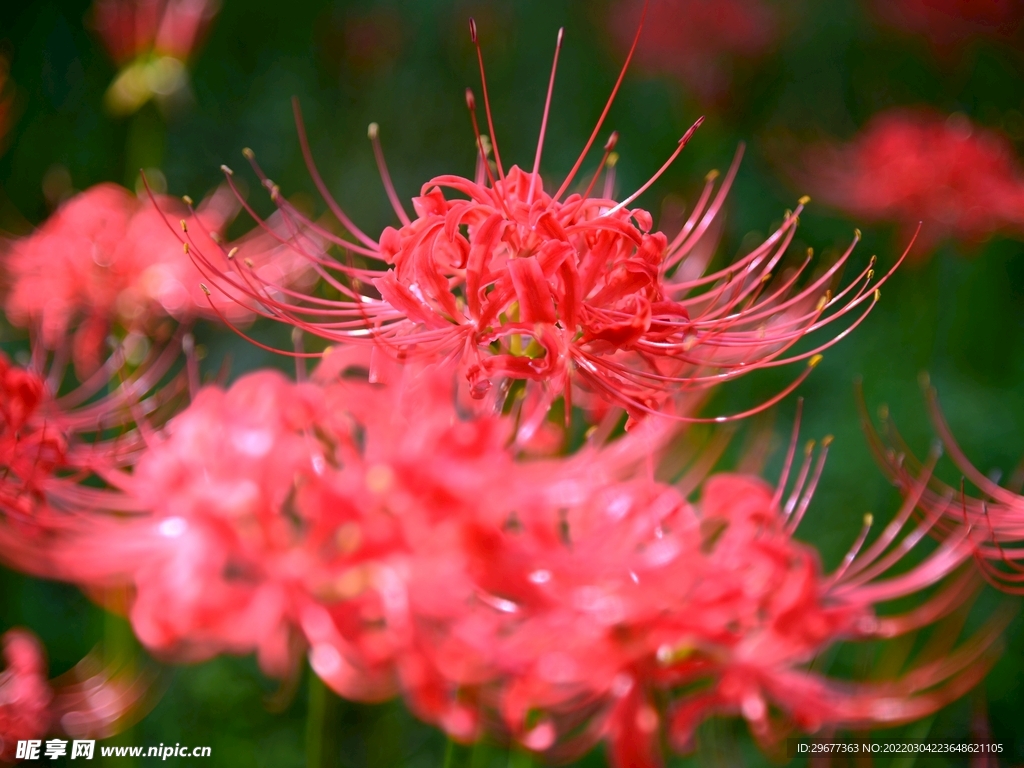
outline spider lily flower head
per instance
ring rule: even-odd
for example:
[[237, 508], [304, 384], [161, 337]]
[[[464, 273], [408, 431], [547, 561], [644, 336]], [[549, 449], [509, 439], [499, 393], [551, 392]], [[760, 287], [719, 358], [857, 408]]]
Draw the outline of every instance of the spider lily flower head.
[[[571, 759], [600, 741], [606, 741], [614, 766], [658, 766], [664, 740], [681, 750], [691, 749], [696, 727], [710, 716], [741, 716], [766, 747], [794, 731], [814, 732], [826, 727], [889, 726], [926, 716], [969, 690], [989, 670], [1004, 616], [998, 617], [954, 648], [960, 629], [942, 631], [949, 656], [941, 663], [921, 662], [896, 679], [864, 683], [839, 680], [808, 669], [814, 657], [840, 641], [891, 638], [941, 622], [966, 604], [975, 586], [957, 570], [969, 557], [961, 530], [919, 564], [906, 568], [901, 560], [923, 535], [922, 529], [904, 530], [918, 499], [911, 497], [884, 532], [865, 547], [871, 522], [836, 571], [824, 573], [813, 550], [792, 538], [820, 476], [823, 458], [807, 451], [789, 499], [756, 477], [725, 474], [687, 478], [686, 486], [703, 485], [699, 500], [690, 503], [678, 488], [603, 464], [601, 451], [562, 461], [544, 483], [545, 463], [531, 465], [535, 480], [499, 497], [474, 519], [445, 522], [462, 527], [462, 551], [445, 548], [451, 534], [429, 527], [417, 542], [402, 603], [419, 635], [398, 670], [413, 711], [443, 727], [452, 737], [470, 740], [489, 727], [554, 760]], [[882, 615], [876, 608], [909, 595], [924, 596], [921, 607], [906, 614]]]
[[[853, 245], [833, 264], [801, 285], [810, 257], [796, 270], [781, 269], [805, 199], [764, 243], [728, 268], [705, 274], [717, 217], [737, 171], [738, 157], [723, 178], [712, 172], [685, 226], [671, 239], [654, 229], [651, 214], [633, 204], [682, 151], [702, 121], [687, 130], [662, 168], [636, 192], [616, 202], [608, 176], [595, 194], [601, 174], [609, 174], [617, 134], [610, 134], [596, 172], [578, 193], [567, 194], [597, 137], [626, 71], [625, 67], [581, 155], [556, 191], [546, 187], [539, 171], [556, 70], [553, 66], [532, 170], [504, 166], [497, 141], [485, 141], [477, 124], [477, 98], [468, 90], [467, 96], [478, 152], [475, 176], [442, 175], [424, 184], [409, 215], [390, 181], [376, 124], [368, 131], [386, 190], [401, 226], [386, 228], [376, 241], [358, 228], [333, 199], [315, 168], [297, 106], [299, 138], [315, 184], [347, 234], [341, 238], [302, 218], [257, 164], [252, 150], [243, 151], [287, 220], [334, 243], [340, 257], [308, 256], [315, 270], [340, 298], [280, 293], [280, 287], [251, 276], [208, 268], [210, 282], [246, 294], [254, 311], [335, 343], [373, 345], [376, 357], [423, 362], [458, 362], [468, 395], [501, 408], [513, 383], [524, 383], [531, 409], [523, 430], [528, 437], [558, 397], [564, 398], [566, 414], [574, 403], [598, 402], [625, 409], [636, 418], [655, 411], [690, 420], [687, 399], [754, 369], [797, 361], [816, 363], [831, 340], [798, 355], [790, 350], [806, 335], [842, 317], [857, 325], [879, 297], [872, 263], [844, 288], [835, 281], [850, 256]], [[495, 133], [484, 79], [483, 106], [491, 136]], [[305, 251], [301, 236], [290, 241], [297, 252]], [[228, 183], [233, 185], [233, 170], [224, 168]], [[267, 302], [267, 292], [282, 296]]]
[[[776, 6], [761, 0], [669, 0], [656, 3], [650, 9], [649, 21], [637, 55], [637, 64], [645, 70], [677, 78], [686, 89], [705, 102], [719, 102], [728, 96], [735, 66], [739, 60], [759, 58], [773, 49], [780, 35], [780, 19]], [[621, 48], [628, 49], [641, 3], [631, 0], [620, 0], [611, 6], [608, 18], [609, 30]]]
[[[130, 620], [141, 641], [160, 657], [192, 661], [223, 653], [257, 653], [263, 670], [278, 677], [289, 674], [308, 646], [316, 671], [348, 698], [375, 700], [395, 693], [394, 658], [402, 648], [401, 620], [390, 615], [403, 554], [417, 535], [454, 510], [459, 498], [476, 503], [494, 490], [511, 461], [504, 421], [465, 423], [455, 417], [450, 371], [447, 388], [428, 374], [419, 385], [372, 385], [331, 376], [347, 353], [338, 350], [313, 381], [295, 384], [276, 372], [251, 373], [226, 390], [213, 386], [202, 389], [192, 404], [155, 435], [130, 476], [119, 483], [141, 512], [123, 519], [94, 520], [61, 543], [52, 557], [63, 563], [63, 577], [87, 586], [131, 586]], [[403, 538], [396, 515], [406, 515], [409, 539]]]
[[[1024, 594], [1024, 549], [1020, 546], [1024, 538], [1024, 498], [1021, 494], [1021, 475], [1019, 469], [1011, 476], [1008, 487], [1000, 486], [997, 478], [987, 476], [975, 467], [958, 443], [941, 409], [936, 390], [925, 381], [925, 394], [931, 419], [940, 442], [962, 476], [959, 487], [949, 486], [930, 473], [928, 463], [919, 459], [897, 430], [886, 407], [882, 409], [882, 430], [876, 430], [861, 399], [862, 421], [877, 460], [892, 480], [902, 489], [923, 484], [919, 505], [924, 514], [935, 520], [935, 528], [939, 536], [962, 527], [968, 531], [968, 542], [978, 569], [990, 584], [1004, 592], [1015, 595]], [[979, 496], [967, 495], [967, 482], [979, 491]]]
[[869, 221], [889, 221], [898, 224], [905, 234], [921, 224], [921, 247], [917, 251], [918, 256], [927, 256], [933, 247], [948, 237], [967, 242], [979, 242], [998, 232], [1020, 236], [1024, 229], [1024, 173], [1008, 140], [996, 132], [974, 125], [964, 115], [943, 116], [932, 112], [897, 109], [877, 115], [849, 144], [811, 150], [808, 167], [828, 170], [813, 171], [811, 185], [826, 202], [851, 215]]
[[107, 738], [131, 723], [146, 708], [150, 679], [146, 674], [138, 674], [127, 668], [102, 667], [95, 653], [88, 656], [68, 672], [53, 680], [47, 680], [47, 663], [42, 645], [36, 636], [28, 630], [16, 628], [6, 632], [0, 639], [5, 667], [0, 673], [0, 760], [15, 762], [17, 742], [58, 734], [78, 738]]
[[[457, 368], [405, 366], [382, 384], [367, 383], [368, 348], [336, 348], [308, 381], [293, 384], [277, 373], [254, 373], [225, 390], [210, 386], [154, 439], [125, 487], [141, 512], [105, 520], [57, 547], [51, 556], [66, 563], [65, 577], [86, 585], [131, 585], [131, 620], [142, 641], [158, 655], [184, 660], [255, 651], [267, 673], [286, 676], [306, 649], [313, 670], [343, 697], [377, 701], [402, 693], [418, 716], [467, 741], [489, 730], [554, 759], [570, 757], [606, 740], [616, 765], [656, 765], [661, 736], [686, 749], [698, 724], [711, 715], [742, 715], [758, 738], [769, 744], [794, 729], [894, 724], [921, 717], [959, 696], [986, 672], [1000, 627], [994, 621], [939, 663], [922, 663], [901, 678], [868, 684], [838, 681], [807, 669], [816, 654], [842, 640], [892, 637], [939, 622], [969, 600], [973, 588], [956, 570], [971, 557], [964, 529], [956, 529], [918, 564], [904, 567], [903, 558], [934, 524], [934, 517], [905, 530], [922, 493], [917, 485], [891, 525], [869, 542], [870, 523], [835, 572], [824, 573], [813, 550], [793, 538], [822, 470], [824, 456], [807, 449], [788, 496], [750, 475], [717, 475], [705, 480], [709, 463], [698, 458], [676, 486], [655, 480], [650, 471], [671, 441], [672, 422], [648, 420], [618, 440], [592, 442], [573, 456], [526, 458], [516, 444], [513, 415], [483, 414], [460, 406]], [[881, 615], [876, 606], [926, 592], [921, 607], [904, 615]]]
[[877, 17], [886, 24], [922, 38], [941, 53], [953, 53], [969, 41], [980, 36], [1009, 38], [1019, 31], [1024, 20], [1024, 10], [1012, 0], [899, 0], [895, 2], [884, 2], [873, 0], [871, 7]]
[[315, 477], [305, 430], [312, 428], [316, 402], [308, 387], [290, 384], [281, 374], [267, 372], [246, 376], [226, 391], [213, 385], [200, 390], [192, 403], [149, 440], [148, 448], [138, 459], [132, 473], [117, 482], [139, 511], [129, 518], [93, 520], [65, 542], [67, 556], [57, 553], [70, 580], [90, 586], [131, 586], [134, 595], [129, 615], [138, 638], [156, 655], [187, 661], [201, 660], [222, 652], [248, 653], [258, 649], [263, 667], [272, 674], [283, 674], [293, 653], [287, 623], [288, 595], [282, 584], [267, 575], [279, 570], [301, 573], [302, 560], [288, 557], [302, 519], [291, 519], [294, 488], [306, 477]]
[[92, 23], [110, 56], [121, 69], [106, 93], [106, 104], [115, 114], [131, 114], [155, 96], [162, 106], [186, 92], [188, 87], [187, 61], [200, 44], [219, 8], [219, 0], [95, 0], [92, 11]]
[[[53, 350], [72, 332], [74, 361], [80, 374], [87, 375], [98, 367], [106, 339], [113, 329], [152, 335], [162, 320], [170, 317], [185, 323], [200, 315], [216, 316], [199, 284], [202, 277], [178, 240], [168, 231], [167, 220], [194, 219], [191, 235], [217, 263], [228, 264], [226, 254], [256, 262], [252, 269], [282, 283], [291, 282], [302, 268], [291, 253], [262, 242], [263, 233], [253, 233], [232, 245], [221, 246], [222, 234], [237, 212], [233, 196], [222, 189], [210, 196], [193, 215], [182, 202], [169, 198], [141, 199], [122, 187], [102, 183], [66, 201], [35, 233], [10, 242], [3, 256], [9, 287], [4, 306], [11, 323], [38, 328], [40, 343]], [[220, 314], [240, 321], [252, 315], [219, 290], [212, 298]]]
[[40, 493], [47, 477], [58, 467], [65, 463], [67, 447], [66, 440], [60, 430], [37, 416], [44, 397], [46, 385], [42, 378], [29, 370], [14, 365], [4, 356], [0, 356], [0, 461], [8, 476], [3, 484], [4, 494], [14, 500], [23, 493], [32, 494]]

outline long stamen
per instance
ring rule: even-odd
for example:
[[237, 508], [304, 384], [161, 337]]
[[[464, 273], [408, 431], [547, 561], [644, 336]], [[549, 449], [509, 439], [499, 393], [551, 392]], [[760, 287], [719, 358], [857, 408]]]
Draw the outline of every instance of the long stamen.
[[532, 203], [541, 159], [544, 140], [550, 109], [559, 55], [564, 33], [564, 28], [559, 28], [554, 57], [548, 87], [536, 151], [527, 200], [528, 205]]
[[873, 515], [870, 513], [865, 513], [863, 520], [862, 528], [857, 538], [834, 573], [829, 578], [829, 583], [833, 584], [841, 582], [843, 576], [847, 570], [854, 561], [865, 543], [868, 535], [873, 524]]
[[501, 160], [490, 107], [481, 47], [479, 43], [475, 19], [470, 18], [470, 27], [471, 39], [475, 47], [480, 71], [482, 90], [486, 115], [499, 178], [504, 181], [505, 177]]
[[789, 477], [796, 451], [803, 406], [803, 398], [798, 398], [796, 408], [792, 433], [783, 466], [772, 502], [772, 509], [777, 508], [781, 501]]
[[619, 136], [618, 131], [613, 131], [606, 143], [604, 147], [604, 153], [595, 173], [583, 196], [584, 200], [588, 199], [601, 173], [609, 159], [617, 143]]
[[[476, 106], [475, 97], [471, 88], [467, 88], [465, 94], [467, 107], [469, 111], [479, 153], [483, 160], [484, 169], [492, 188], [496, 188], [496, 182], [485, 155], [483, 140], [479, 128], [475, 112]], [[513, 218], [508, 210], [503, 196], [495, 194], [495, 196], [500, 202], [504, 211], [509, 218]], [[497, 158], [497, 152], [496, 145], [492, 139], [491, 146], [494, 151]]]
[[368, 126], [368, 137], [371, 141], [377, 166], [389, 200], [396, 214], [403, 225], [409, 225], [411, 222], [403, 207], [394, 187], [384, 156], [379, 136], [379, 125], [375, 121]]
[[643, 185], [634, 193], [612, 208], [605, 215], [610, 215], [615, 213], [623, 208], [632, 202], [642, 194], [667, 170], [685, 147], [695, 132], [704, 121], [703, 115], [689, 128], [679, 141], [676, 149], [655, 174]]
[[640, 38], [649, 5], [649, 0], [645, 0], [638, 27], [628, 54], [615, 84], [595, 127], [584, 148], [570, 172], [552, 199], [555, 203], [570, 185], [594, 142], [612, 105], [630, 64]]
[[190, 333], [183, 336], [182, 341], [182, 349], [186, 358], [186, 365], [190, 399], [194, 400], [198, 393], [201, 386], [198, 365], [198, 359], [196, 351], [194, 337]]
[[377, 250], [379, 246], [373, 239], [368, 236], [351, 221], [331, 195], [317, 169], [313, 159], [298, 100], [296, 96], [293, 100], [293, 110], [300, 147], [308, 170], [313, 181], [319, 192], [333, 214], [346, 229], [362, 243], [373, 250]]

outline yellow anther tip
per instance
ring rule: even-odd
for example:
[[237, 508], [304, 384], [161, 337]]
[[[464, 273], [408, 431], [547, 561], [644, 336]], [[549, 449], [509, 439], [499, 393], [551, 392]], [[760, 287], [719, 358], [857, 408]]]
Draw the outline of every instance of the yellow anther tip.
[[830, 434], [825, 436], [822, 440], [822, 448], [826, 448], [830, 446], [834, 440], [834, 436]]
[[243, 156], [248, 160], [254, 159], [255, 155], [251, 148], [245, 147], [242, 151]]
[[713, 169], [707, 173], [705, 177], [706, 181], [713, 181], [719, 177], [720, 173], [717, 169]]
[[873, 514], [869, 512], [864, 514], [863, 520], [865, 526], [871, 526], [873, 523]]
[[379, 124], [375, 122], [371, 122], [368, 126], [367, 132], [368, 138], [372, 140], [377, 138], [379, 134]]
[[823, 359], [823, 355], [817, 354], [810, 358], [808, 363], [808, 367], [813, 368], [817, 366]]
[[186, 205], [191, 206], [193, 205], [193, 199], [188, 195], [183, 195], [182, 198], [183, 201]]
[[802, 195], [798, 200], [799, 205], [807, 205], [811, 201], [811, 197], [807, 195]]

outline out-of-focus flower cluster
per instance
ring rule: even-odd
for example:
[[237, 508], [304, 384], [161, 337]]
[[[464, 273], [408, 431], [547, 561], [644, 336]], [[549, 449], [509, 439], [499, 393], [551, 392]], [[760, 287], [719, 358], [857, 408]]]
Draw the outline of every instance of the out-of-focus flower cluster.
[[101, 668], [97, 656], [89, 656], [68, 672], [53, 680], [47, 680], [47, 663], [41, 643], [30, 631], [13, 628], [0, 637], [4, 666], [0, 676], [0, 761], [14, 762], [17, 741], [35, 739], [46, 733], [58, 733], [74, 737], [80, 736], [105, 737], [117, 732], [144, 708], [149, 686], [146, 678], [127, 669]]
[[1024, 173], [1009, 141], [998, 133], [975, 125], [964, 115], [943, 116], [929, 111], [895, 110], [878, 114], [848, 145], [813, 148], [807, 159], [807, 183], [828, 203], [852, 215], [870, 221], [892, 221], [899, 224], [907, 238], [921, 222], [921, 246], [917, 253], [925, 256], [936, 243], [947, 237], [975, 243], [1001, 231], [1019, 236], [1024, 232]]
[[[794, 433], [777, 484], [748, 473], [715, 472], [727, 434], [700, 443], [687, 424], [727, 422], [767, 409], [797, 388], [828, 348], [867, 318], [894, 266], [876, 277], [874, 257], [842, 281], [857, 241], [820, 267], [810, 252], [789, 258], [804, 198], [767, 239], [728, 266], [712, 267], [720, 212], [739, 165], [709, 176], [679, 231], [659, 232], [649, 212], [633, 205], [694, 137], [698, 119], [651, 180], [621, 200], [615, 194], [612, 133], [598, 162], [581, 175], [622, 76], [578, 160], [556, 190], [539, 174], [550, 89], [531, 171], [502, 163], [484, 83], [482, 106], [490, 135], [480, 133], [475, 94], [466, 93], [478, 155], [472, 176], [443, 175], [425, 183], [408, 213], [390, 180], [376, 124], [368, 134], [398, 223], [373, 239], [350, 221], [315, 168], [298, 110], [299, 142], [330, 216], [304, 216], [244, 151], [278, 211], [234, 245], [223, 234], [240, 206], [255, 214], [226, 166], [226, 186], [198, 206], [101, 184], [67, 201], [37, 232], [9, 244], [3, 255], [6, 315], [33, 336], [29, 355], [0, 363], [0, 555], [14, 568], [75, 584], [113, 608], [122, 602], [137, 637], [154, 656], [168, 662], [196, 662], [224, 653], [255, 654], [267, 675], [290, 678], [303, 663], [341, 696], [365, 702], [402, 696], [419, 716], [461, 741], [493, 737], [558, 761], [605, 742], [614, 766], [658, 766], [663, 744], [691, 750], [699, 725], [712, 716], [741, 716], [767, 750], [791, 733], [894, 725], [927, 716], [976, 685], [994, 661], [1001, 616], [962, 638], [940, 623], [965, 612], [980, 583], [970, 563], [1011, 568], [1019, 553], [999, 548], [1015, 535], [1010, 511], [979, 545], [979, 504], [963, 500], [965, 520], [956, 518], [954, 500], [930, 476], [932, 465], [896, 465], [906, 502], [877, 534], [870, 515], [839, 566], [826, 571], [813, 548], [794, 538], [821, 476], [829, 440], [798, 455]], [[46, 681], [39, 644], [16, 632], [6, 645], [8, 669], [0, 679], [0, 734], [4, 744], [50, 731], [105, 734], [145, 703], [135, 679], [101, 674], [84, 699], [114, 703], [94, 718]], [[293, 328], [296, 379], [265, 369], [233, 382], [203, 382], [190, 326], [202, 317], [234, 329], [255, 316]], [[822, 653], [845, 641], [880, 640], [931, 631], [930, 652], [895, 673], [863, 681], [827, 675], [811, 666]], [[778, 393], [736, 415], [705, 415], [706, 397], [720, 385], [758, 369], [802, 362], [799, 374]], [[101, 6], [109, 27], [121, 18], [114, 3]], [[307, 337], [331, 344], [324, 352], [305, 351]], [[164, 15], [197, 5], [154, 4]], [[918, 600], [902, 614], [889, 605]]]
[[[755, 59], [769, 52], [778, 41], [781, 32], [780, 5], [759, 0], [666, 0], [651, 5], [642, 44], [638, 53], [638, 64], [647, 70], [676, 78], [702, 101], [713, 103], [722, 101], [729, 93], [734, 69], [738, 61]], [[616, 42], [624, 49], [628, 49], [644, 2], [621, 0], [610, 7], [608, 27]]]
[[[63, 345], [68, 332], [75, 336], [69, 345], [80, 373], [91, 373], [98, 365], [108, 337], [114, 327], [150, 337], [163, 317], [185, 323], [198, 316], [220, 314], [237, 321], [252, 316], [227, 293], [218, 291], [208, 302], [200, 284], [201, 274], [167, 224], [191, 217], [187, 206], [172, 198], [139, 199], [134, 193], [113, 184], [101, 184], [68, 200], [35, 234], [12, 242], [1, 256], [10, 290], [6, 299], [7, 318], [17, 326], [34, 328], [42, 345], [51, 350]], [[191, 235], [208, 253], [216, 248], [224, 266], [233, 258], [247, 261], [255, 274], [285, 285], [298, 280], [306, 264], [276, 241], [273, 225], [231, 244], [223, 244], [223, 233], [239, 210], [234, 196], [225, 188], [214, 193], [198, 207]]]
[[904, 32], [918, 36], [942, 53], [953, 52], [978, 36], [1010, 37], [1019, 31], [1024, 20], [1024, 8], [1013, 0], [898, 0], [894, 2], [871, 0], [871, 9], [881, 21]]
[[[460, 740], [472, 740], [487, 730], [553, 757], [569, 757], [605, 739], [616, 765], [654, 765], [662, 733], [679, 749], [691, 748], [695, 728], [711, 714], [742, 715], [767, 746], [796, 729], [900, 723], [932, 711], [972, 686], [989, 667], [995, 623], [968, 640], [943, 665], [923, 665], [894, 680], [857, 684], [832, 680], [806, 668], [815, 655], [839, 640], [885, 638], [915, 630], [957, 608], [972, 591], [960, 567], [972, 554], [963, 530], [953, 526], [937, 551], [897, 577], [888, 573], [934, 520], [904, 531], [921, 490], [915, 488], [896, 521], [868, 548], [861, 537], [837, 571], [824, 573], [813, 550], [793, 539], [824, 461], [808, 452], [788, 495], [749, 475], [707, 474], [702, 452], [675, 485], [656, 480], [650, 460], [667, 455], [676, 429], [652, 418], [617, 440], [590, 442], [573, 455], [525, 458], [512, 449], [516, 423], [506, 415], [472, 415], [459, 409], [454, 371], [445, 367], [391, 369], [388, 385], [366, 382], [366, 351], [335, 349], [307, 382], [294, 383], [275, 371], [249, 374], [227, 389], [209, 386], [149, 441], [128, 472], [106, 451], [80, 458], [106, 479], [123, 515], [84, 513], [84, 500], [52, 499], [58, 508], [36, 513], [34, 540], [5, 525], [4, 552], [22, 568], [78, 583], [92, 592], [130, 588], [130, 620], [141, 642], [161, 659], [193, 662], [220, 653], [256, 653], [266, 673], [285, 677], [305, 654], [313, 670], [342, 696], [372, 702], [403, 692], [414, 711]], [[875, 606], [938, 584], [948, 585], [910, 614], [882, 617]], [[702, 488], [697, 501], [687, 501], [686, 489]]]

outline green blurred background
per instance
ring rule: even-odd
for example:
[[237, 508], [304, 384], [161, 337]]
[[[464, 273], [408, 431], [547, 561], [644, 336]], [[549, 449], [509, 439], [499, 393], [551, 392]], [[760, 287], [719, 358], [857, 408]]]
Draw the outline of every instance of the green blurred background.
[[[110, 117], [102, 98], [116, 71], [86, 20], [89, 4], [84, 0], [0, 4], [0, 49], [10, 60], [18, 117], [0, 161], [0, 229], [20, 233], [45, 219], [58, 196], [107, 180], [135, 187], [140, 167], [163, 169], [169, 193], [199, 198], [220, 183], [220, 163], [242, 166], [241, 148], [249, 145], [285, 194], [314, 199], [295, 136], [289, 98], [299, 96], [321, 173], [351, 216], [370, 233], [393, 222], [366, 137], [366, 124], [377, 121], [397, 189], [407, 199], [433, 174], [472, 172], [475, 151], [462, 90], [479, 82], [465, 20], [478, 17], [503, 158], [530, 163], [556, 31], [567, 28], [543, 167], [552, 179], [568, 170], [593, 126], [622, 60], [608, 30], [606, 0], [430, 0], [381, 2], [226, 0], [205, 44], [191, 60], [191, 104], [167, 116], [151, 102], [130, 117]], [[1024, 55], [1017, 40], [979, 40], [938, 59], [925, 43], [877, 26], [858, 2], [780, 2], [781, 35], [776, 48], [756, 61], [737, 61], [727, 96], [708, 106], [670, 77], [631, 72], [606, 125], [621, 132], [618, 190], [626, 194], [648, 178], [699, 114], [708, 120], [678, 161], [641, 201], [655, 213], [670, 193], [692, 203], [708, 170], [725, 167], [742, 140], [749, 148], [730, 200], [718, 259], [723, 263], [775, 227], [804, 190], [787, 185], [788, 148], [826, 135], [848, 138], [875, 113], [890, 106], [926, 104], [1010, 132], [1021, 150]], [[917, 379], [926, 370], [938, 390], [953, 430], [980, 469], [1010, 472], [1024, 453], [1024, 247], [1019, 241], [997, 238], [968, 249], [947, 242], [929, 259], [898, 272], [869, 321], [831, 351], [800, 390], [806, 402], [803, 437], [837, 436], [827, 467], [800, 536], [818, 546], [827, 567], [835, 564], [855, 537], [865, 510], [884, 518], [897, 509], [899, 496], [876, 467], [859, 426], [853, 384], [861, 376], [870, 409], [886, 402], [908, 441], [924, 454], [933, 438]], [[210, 766], [327, 766], [530, 765], [528, 758], [499, 747], [452, 748], [439, 733], [416, 723], [400, 705], [353, 706], [304, 681], [281, 713], [267, 710], [277, 684], [260, 676], [253, 659], [225, 659], [163, 672], [163, 696], [150, 714], [111, 743], [211, 745]], [[67, 669], [100, 641], [129, 643], [127, 630], [69, 587], [2, 572], [0, 629], [25, 624], [43, 637], [54, 674]], [[1009, 752], [1003, 764], [1024, 763], [1024, 668], [1024, 632], [1018, 619], [1009, 630], [1006, 653], [983, 687], [994, 735]], [[765, 764], [739, 722], [715, 722], [702, 731], [703, 752], [673, 765]], [[811, 203], [793, 250], [831, 253], [847, 244], [857, 225]], [[710, 404], [716, 414], [746, 407], [785, 386], [797, 369], [763, 371], [733, 384]], [[234, 374], [257, 366], [286, 364], [206, 327], [200, 331], [214, 363], [230, 352]], [[965, 735], [980, 700], [967, 698], [907, 734]], [[876, 253], [885, 269], [902, 250], [894, 227], [864, 226], [854, 267]], [[781, 446], [792, 422], [794, 397], [780, 405], [774, 427]], [[323, 716], [323, 734], [307, 733], [310, 707]], [[285, 341], [284, 329], [264, 328], [263, 337]], [[250, 180], [257, 209], [271, 209]], [[946, 464], [939, 473], [954, 484], [959, 474]], [[776, 453], [767, 470], [774, 477], [782, 460]], [[600, 750], [584, 762], [603, 765]]]

